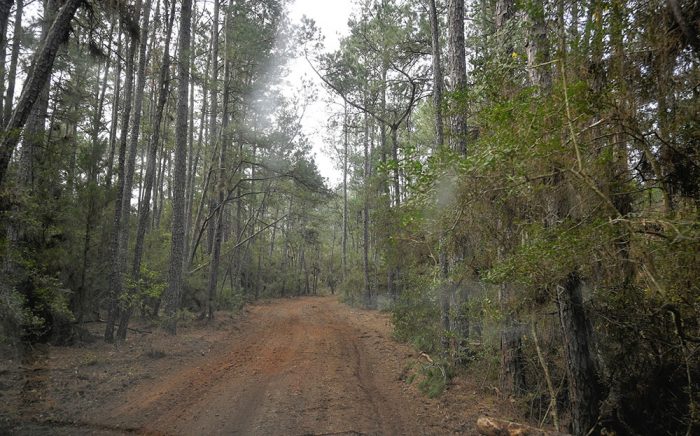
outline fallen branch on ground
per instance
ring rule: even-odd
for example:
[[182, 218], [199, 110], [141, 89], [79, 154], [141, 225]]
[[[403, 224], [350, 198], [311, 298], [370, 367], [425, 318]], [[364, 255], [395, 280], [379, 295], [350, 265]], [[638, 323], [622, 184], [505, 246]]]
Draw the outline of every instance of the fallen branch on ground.
[[545, 430], [509, 421], [490, 417], [480, 417], [477, 421], [477, 429], [479, 434], [487, 436], [566, 436], [565, 433], [550, 431]]

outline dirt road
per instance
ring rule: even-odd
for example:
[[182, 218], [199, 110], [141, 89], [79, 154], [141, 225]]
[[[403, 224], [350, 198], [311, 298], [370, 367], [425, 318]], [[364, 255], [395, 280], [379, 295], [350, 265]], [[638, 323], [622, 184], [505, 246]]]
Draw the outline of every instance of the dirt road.
[[[246, 435], [383, 434], [387, 435], [472, 433], [473, 416], [460, 416], [440, 401], [427, 399], [403, 379], [407, 362], [419, 358], [410, 347], [399, 344], [390, 339], [389, 317], [376, 312], [349, 308], [329, 296], [281, 300], [251, 306], [246, 314], [212, 338], [212, 331], [172, 338], [152, 334], [142, 341], [149, 341], [147, 358], [137, 346], [120, 350], [111, 358], [96, 356], [96, 363], [83, 358], [71, 360], [57, 351], [25, 372], [38, 379], [46, 371], [42, 394], [32, 401], [17, 400], [21, 407], [14, 412], [23, 420], [10, 433], [23, 434], [110, 434], [129, 433], [175, 435], [241, 434]], [[73, 385], [76, 378], [84, 385]]]
[[191, 368], [129, 393], [124, 407], [117, 409], [114, 418], [126, 425], [150, 431], [172, 434], [394, 434], [423, 433], [412, 413], [398, 377], [401, 370], [385, 358], [386, 339], [371, 329], [361, 325], [362, 317], [351, 316], [351, 310], [328, 298], [303, 298], [254, 307], [240, 337], [232, 339], [229, 348], [200, 367]]

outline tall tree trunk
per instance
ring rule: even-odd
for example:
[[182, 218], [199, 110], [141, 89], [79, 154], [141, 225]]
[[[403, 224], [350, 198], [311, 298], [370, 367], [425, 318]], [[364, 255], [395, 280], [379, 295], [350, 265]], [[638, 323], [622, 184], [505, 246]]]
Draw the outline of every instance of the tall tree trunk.
[[[223, 109], [221, 129], [222, 133], [218, 166], [217, 189], [217, 208], [215, 218], [214, 237], [211, 256], [208, 286], [207, 315], [209, 320], [213, 320], [215, 309], [215, 301], [219, 266], [224, 229], [226, 185], [225, 184], [227, 171], [226, 169], [227, 147], [230, 140], [229, 127], [229, 106], [231, 79], [231, 61], [228, 56], [233, 47], [227, 33], [225, 48], [223, 102]], [[225, 23], [229, 25], [230, 11], [226, 15]], [[218, 65], [218, 60], [212, 59], [214, 66]], [[218, 21], [218, 7], [215, 13]], [[214, 81], [217, 76], [213, 75]], [[239, 235], [238, 241], [242, 240]]]
[[444, 354], [447, 354], [449, 347], [450, 315], [450, 303], [452, 287], [449, 281], [449, 262], [447, 248], [447, 240], [446, 236], [441, 234], [439, 240], [439, 251], [438, 255], [440, 292], [441, 324], [442, 329], [441, 344]]
[[[124, 272], [127, 261], [127, 257], [129, 237], [129, 224], [131, 212], [132, 188], [135, 169], [135, 163], [139, 139], [143, 100], [143, 93], [146, 83], [146, 71], [147, 57], [146, 52], [151, 9], [151, 0], [147, 0], [142, 10], [141, 1], [138, 0], [136, 5], [137, 11], [142, 11], [141, 30], [139, 42], [139, 61], [137, 75], [136, 90], [134, 102], [133, 118], [131, 122], [131, 129], [129, 151], [129, 157], [126, 170], [121, 212], [122, 216], [120, 226], [119, 262]], [[126, 340], [128, 323], [133, 309], [129, 307], [122, 308], [117, 335], [117, 340]], [[138, 277], [133, 277], [135, 286], [138, 286]], [[134, 48], [137, 45], [133, 41]]]
[[371, 304], [371, 288], [369, 266], [369, 230], [370, 218], [369, 214], [370, 176], [370, 157], [369, 153], [370, 133], [370, 116], [365, 111], [364, 116], [364, 129], [363, 148], [364, 170], [363, 179], [364, 183], [363, 212], [363, 267], [365, 305], [368, 306]]
[[[517, 296], [514, 284], [510, 283], [502, 283], [499, 290], [499, 305], [504, 318], [500, 334], [500, 356], [501, 360], [500, 375], [500, 383], [503, 393], [510, 396], [516, 396], [522, 394], [525, 388], [524, 365], [522, 346], [522, 329], [513, 309]], [[496, 51], [501, 62], [508, 62], [514, 49], [513, 36], [508, 32], [510, 23], [515, 15], [515, 0], [499, 0], [496, 2], [495, 17], [496, 31], [498, 43], [502, 50]], [[515, 239], [512, 220], [513, 212], [504, 206], [504, 219], [499, 220], [497, 230], [508, 243], [503, 243], [498, 252], [498, 259], [502, 260], [512, 248], [512, 239]]]
[[[390, 244], [391, 230], [389, 225], [383, 225], [384, 236], [386, 243], [386, 274], [387, 292], [393, 299], [395, 292], [393, 278], [393, 269], [394, 261], [392, 258], [392, 249]], [[383, 59], [382, 68], [380, 90], [380, 111], [383, 119], [386, 115], [387, 109], [387, 84], [388, 62]], [[387, 126], [385, 122], [380, 122], [380, 161], [383, 166], [387, 165], [388, 155]], [[389, 183], [385, 177], [382, 177], [379, 188], [387, 209], [391, 208], [391, 201]]]
[[343, 217], [342, 250], [342, 275], [343, 281], [347, 280], [347, 250], [348, 228], [348, 191], [347, 187], [348, 171], [348, 122], [349, 124], [348, 114], [347, 101], [344, 105], [343, 132], [344, 137], [343, 142]]
[[[204, 83], [202, 89], [203, 99], [200, 116], [198, 137], [197, 142], [197, 151], [194, 159], [189, 177], [189, 181], [187, 227], [189, 232], [186, 236], [185, 257], [186, 255], [186, 267], [191, 266], [194, 252], [193, 244], [194, 240], [198, 233], [203, 202], [200, 202], [195, 216], [192, 215], [196, 190], [195, 185], [197, 170], [202, 152], [204, 140], [206, 122], [206, 116], [208, 108], [208, 95]], [[204, 77], [209, 77], [211, 61], [211, 57], [207, 57], [207, 61], [205, 69]], [[209, 177], [209, 171], [205, 177], [205, 186], [202, 192], [202, 198], [204, 198], [208, 184], [206, 181]]]
[[[24, 0], [17, 0], [14, 25], [12, 48], [10, 58], [10, 66], [8, 74], [8, 81], [6, 93], [4, 97], [4, 106], [2, 114], [2, 120], [1, 125], [4, 126], [8, 123], [12, 114], [12, 105], [14, 97], [17, 69], [22, 31], [22, 21]], [[4, 96], [0, 95], [0, 99]]]
[[[109, 137], [109, 149], [107, 167], [107, 172], [105, 184], [107, 188], [111, 188], [114, 168], [114, 159], [116, 147], [118, 125], [119, 119], [119, 112], [121, 101], [121, 83], [122, 63], [118, 60], [114, 78], [115, 86], [114, 95], [113, 95], [111, 112], [112, 112]], [[117, 47], [117, 56], [118, 58], [122, 56], [122, 33], [119, 32]]]
[[[395, 197], [394, 203], [397, 213], [401, 205], [401, 194], [398, 153], [398, 133], [399, 125], [395, 124], [390, 126], [390, 133], [392, 148], [392, 158], [394, 162], [393, 169], [393, 185]], [[396, 245], [392, 245], [393, 255], [393, 263], [388, 273], [388, 287], [393, 300], [395, 301], [398, 297], [400, 290], [397, 286], [396, 280], [399, 279], [400, 272], [401, 258]], [[394, 228], [398, 227], [396, 223], [391, 223]]]
[[170, 46], [174, 17], [174, 0], [171, 4], [171, 10], [168, 18], [158, 83], [158, 98], [153, 119], [153, 126], [152, 135], [150, 139], [144, 185], [144, 194], [140, 204], [131, 276], [136, 280], [140, 275], [145, 236], [148, 225], [152, 192], [154, 191], [154, 185], [156, 176], [157, 154], [160, 142], [162, 118], [169, 92]]
[[436, 135], [436, 150], [440, 148], [444, 143], [444, 130], [442, 112], [443, 77], [442, 70], [438, 19], [435, 0], [429, 0], [429, 10], [431, 31], [432, 51], [433, 87], [434, 120]]
[[517, 315], [513, 309], [517, 296], [515, 290], [514, 285], [510, 283], [503, 283], [500, 288], [500, 293], [499, 297], [501, 310], [504, 319], [501, 334], [501, 362], [500, 383], [502, 391], [505, 395], [514, 396], [522, 395], [526, 389], [524, 359], [522, 345], [522, 325], [518, 320]]
[[502, 47], [502, 51], [499, 52], [499, 58], [507, 59], [511, 54], [513, 50], [513, 44], [510, 37], [507, 32], [510, 21], [513, 17], [515, 12], [515, 0], [497, 0], [495, 7], [495, 25], [498, 45]]
[[15, 0], [0, 0], [0, 115], [4, 112], [3, 107], [4, 100], [2, 98], [5, 92], [6, 59], [7, 39], [7, 29], [11, 7]]
[[[167, 140], [167, 126], [164, 125], [161, 132], [162, 139], [160, 144], [158, 144], [158, 159], [156, 162], [157, 167], [156, 184], [153, 191], [153, 217], [151, 225], [153, 229], [160, 228], [160, 213], [164, 189], [164, 183], [166, 167], [169, 154], [165, 148]], [[165, 113], [170, 113], [170, 105], [167, 105]]]
[[398, 133], [399, 125], [391, 125], [390, 128], [390, 132], [392, 148], [392, 158], [394, 162], [393, 169], [393, 185], [395, 197], [394, 200], [395, 206], [398, 210], [401, 204], [401, 198], [400, 175], [399, 171], [398, 140]]
[[[108, 292], [109, 302], [104, 338], [106, 342], [114, 342], [114, 331], [120, 311], [119, 300], [123, 290], [123, 259], [121, 255], [122, 249], [123, 211], [124, 204], [123, 199], [127, 190], [131, 188], [126, 185], [127, 171], [127, 147], [129, 128], [129, 122], [132, 106], [134, 71], [134, 61], [137, 45], [137, 41], [133, 38], [129, 38], [128, 42], [126, 64], [125, 68], [124, 107], [121, 117], [119, 148], [117, 174], [117, 188], [115, 200], [115, 208], [109, 258], [111, 259], [111, 270], [109, 276]], [[127, 32], [126, 27], [121, 30]]]
[[531, 0], [526, 10], [529, 24], [528, 29], [527, 59], [528, 65], [528, 73], [531, 84], [539, 89], [542, 94], [547, 95], [551, 91], [552, 81], [549, 41], [547, 35], [547, 28], [545, 18], [545, 8], [542, 0]]
[[180, 306], [183, 284], [182, 272], [184, 263], [184, 227], [185, 223], [184, 210], [185, 203], [184, 180], [186, 176], [187, 146], [187, 121], [188, 103], [190, 40], [192, 0], [182, 0], [181, 6], [180, 21], [178, 72], [178, 99], [176, 115], [176, 128], [174, 170], [172, 233], [172, 240], [168, 278], [168, 285], [165, 296], [165, 311], [167, 318], [165, 328], [170, 334], [175, 334], [177, 325], [177, 312]]
[[[192, 216], [191, 210], [192, 204], [192, 194], [194, 191], [194, 182], [195, 162], [199, 157], [199, 149], [195, 156], [194, 147], [194, 134], [195, 130], [194, 119], [195, 95], [195, 81], [193, 77], [190, 81], [190, 88], [189, 93], [190, 97], [189, 108], [188, 148], [188, 159], [186, 180], [185, 189], [185, 244], [184, 248], [185, 258], [185, 270], [189, 265], [188, 258]], [[195, 75], [196, 68], [195, 63], [195, 52], [190, 58], [190, 66], [191, 76]], [[198, 22], [196, 7], [193, 7], [194, 23]]]
[[[463, 100], [467, 97], [463, 94], [467, 90], [465, 39], [464, 32], [464, 0], [449, 0], [448, 9], [449, 58], [450, 76], [453, 86], [453, 91], [457, 100]], [[453, 113], [451, 122], [452, 128], [452, 143], [455, 150], [463, 154], [467, 152], [467, 113]], [[456, 105], [459, 111], [463, 105]]]
[[[435, 0], [429, 0], [429, 10], [431, 30], [432, 48], [433, 83], [433, 103], [435, 107], [434, 121], [436, 134], [435, 139], [435, 151], [440, 150], [444, 145], [444, 130], [442, 112], [442, 93], [443, 81], [438, 19]], [[446, 352], [449, 345], [447, 332], [450, 328], [449, 316], [450, 312], [450, 287], [448, 283], [449, 275], [449, 267], [446, 244], [447, 246], [446, 236], [441, 235], [439, 239], [439, 251], [440, 291], [441, 323], [443, 331], [441, 342], [444, 352]]]
[[564, 353], [567, 364], [567, 377], [569, 388], [569, 399], [571, 403], [571, 430], [574, 435], [587, 435], [597, 422], [600, 398], [599, 380], [596, 375], [590, 341], [590, 326], [583, 306], [581, 278], [573, 271], [567, 278], [563, 285], [557, 288], [557, 301], [559, 317], [561, 325], [564, 345]]

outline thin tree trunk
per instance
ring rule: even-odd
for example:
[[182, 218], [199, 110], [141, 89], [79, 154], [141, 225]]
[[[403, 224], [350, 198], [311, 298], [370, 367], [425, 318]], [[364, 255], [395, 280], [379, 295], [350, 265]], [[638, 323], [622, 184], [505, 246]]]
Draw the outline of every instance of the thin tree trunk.
[[124, 91], [124, 107], [121, 120], [117, 175], [117, 189], [115, 201], [115, 209], [109, 258], [111, 259], [111, 268], [108, 287], [109, 303], [104, 338], [106, 342], [114, 342], [114, 331], [120, 311], [119, 300], [123, 290], [123, 258], [121, 254], [122, 250], [123, 212], [124, 204], [123, 199], [130, 187], [126, 186], [127, 179], [127, 146], [129, 127], [129, 122], [132, 106], [134, 71], [134, 61], [137, 45], [137, 41], [131, 37], [128, 43], [125, 73], [126, 77]]
[[[440, 150], [444, 144], [444, 130], [442, 114], [442, 87], [443, 80], [439, 39], [439, 31], [437, 14], [435, 0], [429, 0], [429, 8], [431, 29], [432, 43], [433, 87], [433, 101], [435, 108], [434, 120], [436, 136], [435, 139], [435, 150]], [[441, 343], [442, 341], [443, 352], [446, 352], [449, 346], [447, 333], [450, 328], [449, 316], [450, 308], [450, 288], [448, 284], [449, 272], [449, 267], [446, 243], [447, 245], [446, 237], [441, 235], [439, 241], [439, 265], [441, 284], [440, 289], [441, 321], [443, 332]]]
[[[450, 75], [453, 86], [453, 91], [458, 99], [464, 100], [467, 97], [463, 95], [467, 88], [466, 73], [466, 59], [464, 29], [464, 0], [449, 0], [448, 9], [449, 58]], [[452, 143], [455, 150], [463, 154], [467, 153], [467, 115], [464, 113], [457, 113], [452, 115]]]
[[429, 10], [431, 31], [432, 51], [433, 87], [434, 120], [436, 135], [436, 150], [440, 148], [444, 143], [444, 130], [442, 112], [442, 95], [443, 79], [439, 38], [439, 33], [438, 20], [435, 0], [429, 0]]
[[[200, 201], [193, 227], [193, 221], [192, 208], [194, 204], [195, 192], [196, 192], [195, 185], [197, 170], [202, 152], [204, 139], [206, 114], [208, 107], [208, 96], [203, 85], [202, 89], [203, 99], [199, 123], [199, 129], [197, 143], [197, 150], [189, 177], [190, 178], [189, 185], [190, 186], [188, 202], [187, 226], [190, 235], [186, 235], [186, 245], [185, 249], [186, 261], [186, 267], [191, 266], [194, 251], [193, 246], [194, 239], [198, 232], [194, 230], [199, 228], [199, 221], [201, 217], [202, 205]], [[210, 69], [210, 58], [208, 58], [204, 76], [208, 78]], [[202, 198], [204, 198], [207, 185], [205, 182], [205, 187], [202, 191]], [[206, 179], [210, 176], [207, 174]]]
[[392, 147], [392, 158], [394, 162], [393, 169], [393, 184], [395, 197], [394, 199], [396, 209], [400, 208], [401, 202], [401, 196], [399, 167], [398, 146], [398, 125], [390, 125], [390, 131]]
[[[391, 125], [390, 128], [392, 158], [394, 162], [393, 175], [393, 184], [395, 197], [394, 201], [397, 212], [401, 205], [401, 202], [398, 153], [398, 125]], [[398, 279], [400, 274], [400, 254], [399, 254], [396, 246], [392, 246], [393, 254], [393, 260], [392, 264], [388, 269], [388, 273], [387, 282], [390, 295], [395, 302], [398, 297], [399, 291], [395, 280]], [[396, 226], [396, 224], [391, 225]]]
[[552, 419], [552, 423], [558, 432], [560, 428], [559, 423], [559, 416], [557, 402], [557, 392], [554, 388], [548, 365], [543, 352], [540, 346], [537, 331], [536, 322], [534, 317], [531, 323], [531, 332], [540, 365], [543, 369], [543, 373], [550, 398], [549, 408]]
[[143, 198], [139, 206], [139, 214], [137, 227], [133, 261], [131, 275], [136, 280], [140, 275], [145, 236], [148, 225], [151, 200], [151, 195], [154, 190], [154, 184], [156, 176], [157, 154], [161, 133], [161, 125], [164, 109], [167, 101], [169, 90], [170, 46], [174, 16], [175, 1], [171, 5], [171, 11], [168, 20], [159, 75], [158, 88], [158, 100], [153, 120], [153, 132], [149, 144], [148, 159], [145, 177]]
[[[108, 164], [106, 179], [106, 183], [107, 188], [111, 188], [113, 174], [115, 150], [116, 150], [116, 139], [118, 126], [121, 90], [121, 81], [122, 63], [117, 60], [117, 67], [114, 80], [115, 84], [112, 106], [112, 115], [109, 138], [109, 151]], [[117, 57], [121, 56], [122, 50], [122, 35], [120, 31], [117, 46]]]
[[[519, 395], [525, 390], [524, 363], [522, 348], [522, 328], [513, 309], [514, 302], [517, 297], [513, 283], [502, 283], [500, 289], [499, 302], [504, 318], [501, 332], [500, 343], [501, 364], [500, 381], [502, 391], [508, 396]], [[510, 58], [513, 48], [512, 36], [507, 33], [511, 21], [515, 15], [515, 2], [511, 0], [499, 0], [496, 5], [496, 31], [498, 36], [499, 44], [503, 49], [497, 53], [504, 63]], [[507, 215], [506, 223], [500, 220], [498, 224], [498, 231], [506, 236], [506, 241], [513, 238], [512, 212], [507, 209], [503, 212]], [[498, 258], [502, 259], [507, 254], [504, 247], [499, 247]]]
[[24, 0], [17, 0], [13, 35], [12, 49], [10, 57], [10, 66], [8, 74], [8, 82], [5, 96], [2, 121], [2, 126], [8, 125], [12, 112], [12, 105], [14, 98], [15, 86], [16, 80], [22, 30], [22, 21]]
[[344, 104], [343, 133], [344, 137], [343, 148], [343, 217], [342, 252], [342, 273], [343, 281], [347, 280], [347, 250], [348, 228], [348, 191], [347, 187], [348, 157], [348, 114], [347, 103]]
[[[120, 226], [120, 249], [119, 253], [120, 259], [119, 263], [124, 271], [127, 263], [127, 257], [129, 237], [129, 224], [131, 212], [132, 188], [135, 169], [135, 164], [141, 124], [143, 100], [143, 93], [146, 83], [146, 75], [145, 77], [147, 59], [146, 52], [152, 0], [147, 0], [142, 10], [140, 0], [136, 4], [137, 11], [142, 11], [141, 32], [139, 43], [139, 58], [133, 116], [131, 128], [129, 151], [129, 157], [126, 170], [124, 188], [122, 199], [122, 216]], [[117, 334], [117, 340], [125, 341], [128, 328], [128, 324], [133, 308], [125, 307], [121, 312]], [[132, 277], [137, 287], [139, 277]], [[137, 45], [133, 41], [134, 49]]]
[[182, 0], [180, 16], [179, 54], [178, 65], [178, 101], [176, 115], [176, 128], [173, 190], [172, 241], [168, 276], [168, 285], [165, 295], [165, 312], [167, 318], [165, 328], [170, 334], [175, 334], [177, 325], [177, 311], [179, 310], [182, 293], [183, 281], [182, 274], [184, 262], [184, 227], [185, 223], [184, 210], [185, 204], [184, 179], [186, 175], [187, 145], [187, 123], [189, 78], [190, 36], [192, 4], [192, 0]]
[[7, 29], [11, 7], [15, 0], [0, 0], [0, 114], [4, 113], [3, 106], [4, 101], [2, 98], [5, 92], [5, 88], [6, 62], [5, 62], [7, 51]]
[[[216, 190], [218, 194], [217, 208], [215, 220], [215, 233], [213, 243], [209, 274], [208, 287], [207, 315], [209, 320], [213, 320], [215, 309], [215, 301], [218, 273], [224, 228], [225, 208], [225, 204], [226, 156], [227, 148], [230, 137], [228, 130], [229, 118], [229, 102], [231, 78], [231, 62], [229, 58], [229, 53], [232, 48], [230, 39], [226, 37], [224, 69], [223, 109], [221, 130], [222, 132], [218, 167], [219, 171]], [[225, 22], [229, 24], [230, 12], [227, 14]], [[216, 67], [218, 64], [217, 60], [213, 59], [213, 63]], [[215, 13], [218, 21], [218, 7]], [[241, 240], [240, 234], [237, 241]], [[213, 74], [212, 78], [217, 77]]]
[[451, 287], [449, 281], [449, 266], [446, 243], [446, 236], [441, 235], [439, 241], [439, 248], [438, 259], [439, 267], [440, 289], [441, 324], [443, 332], [441, 338], [441, 345], [443, 349], [443, 353], [447, 353], [449, 346], [450, 316], [450, 307]]
[[[185, 189], [185, 244], [184, 249], [185, 257], [184, 264], [185, 271], [189, 265], [188, 259], [189, 245], [192, 219], [191, 214], [191, 194], [194, 190], [193, 184], [194, 180], [194, 162], [198, 157], [198, 152], [196, 158], [194, 151], [194, 133], [195, 129], [194, 122], [195, 92], [195, 80], [191, 78], [189, 96], [190, 94], [189, 111], [188, 146], [188, 159]], [[195, 70], [195, 52], [190, 58], [190, 67], [191, 75], [194, 76]], [[195, 6], [193, 14], [195, 23], [198, 21]]]
[[[168, 157], [168, 153], [165, 149], [166, 145], [167, 131], [167, 126], [163, 126], [161, 134], [163, 138], [158, 146], [158, 154], [156, 184], [154, 187], [153, 196], [153, 211], [152, 228], [156, 229], [160, 227], [160, 208], [163, 202], [164, 184], [165, 174]], [[169, 114], [170, 112], [170, 105], [168, 105], [165, 112]]]
[[364, 148], [363, 152], [364, 164], [364, 171], [363, 178], [364, 182], [363, 215], [363, 266], [365, 305], [370, 307], [371, 301], [371, 289], [369, 267], [369, 229], [370, 219], [369, 212], [370, 160], [369, 152], [370, 132], [370, 116], [365, 112], [364, 115], [364, 135], [363, 142]]
[[522, 395], [526, 387], [524, 369], [524, 358], [522, 348], [522, 338], [521, 325], [512, 309], [516, 297], [514, 287], [511, 283], [506, 283], [501, 285], [500, 305], [504, 318], [501, 334], [501, 387], [504, 394], [511, 396], [517, 396]]

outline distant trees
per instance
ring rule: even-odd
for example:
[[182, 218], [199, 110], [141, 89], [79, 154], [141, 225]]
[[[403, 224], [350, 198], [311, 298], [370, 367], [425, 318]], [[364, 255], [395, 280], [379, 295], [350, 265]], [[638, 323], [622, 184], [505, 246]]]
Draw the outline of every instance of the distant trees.
[[[325, 219], [316, 211], [327, 192], [309, 153], [309, 144], [300, 132], [299, 108], [305, 100], [287, 101], [278, 88], [284, 63], [292, 54], [291, 38], [294, 28], [285, 19], [281, 2], [216, 2], [216, 10], [226, 11], [223, 26], [210, 9], [192, 2], [139, 0], [132, 2], [47, 2], [41, 26], [22, 14], [24, 2], [4, 2], [0, 11], [0, 53], [7, 48], [8, 60], [0, 78], [3, 86], [2, 179], [0, 183], [0, 241], [3, 275], [0, 303], [1, 340], [71, 342], [81, 330], [80, 323], [106, 318], [105, 340], [125, 341], [132, 313], [158, 318], [165, 312], [163, 325], [173, 332], [183, 309], [213, 314], [215, 308], [233, 308], [260, 296], [317, 292], [322, 241], [318, 234]], [[35, 64], [30, 75], [17, 74], [17, 64]], [[13, 93], [17, 82], [25, 88], [18, 100]], [[207, 240], [207, 234], [216, 235], [217, 251]], [[31, 126], [21, 129], [28, 118]]]

